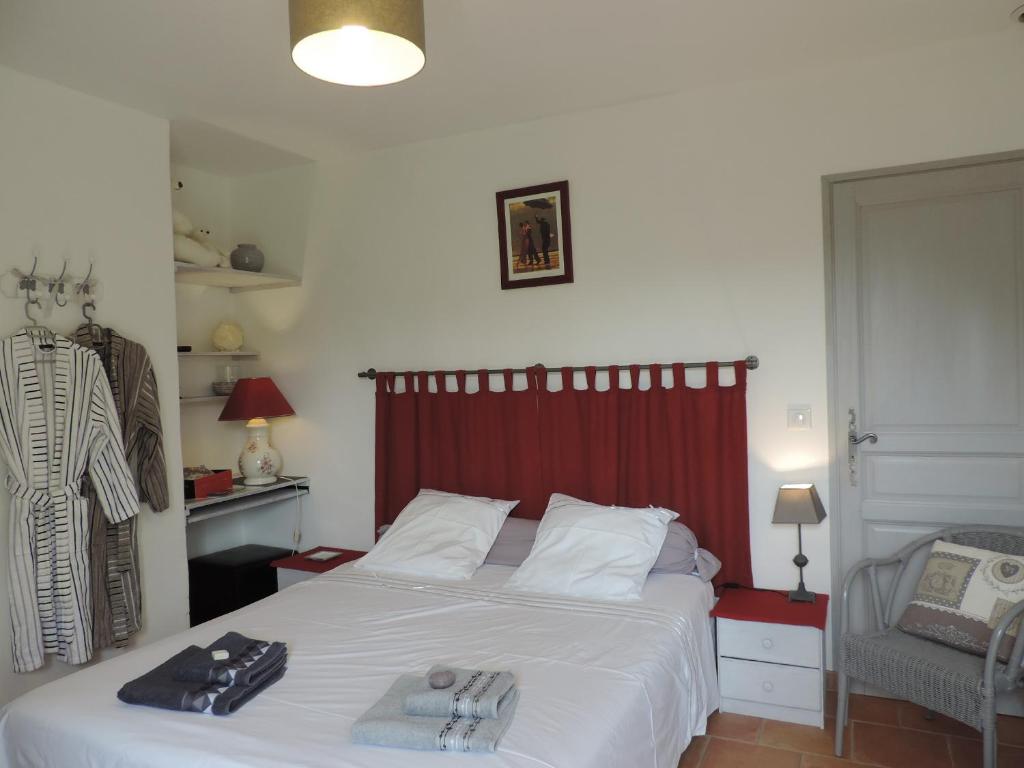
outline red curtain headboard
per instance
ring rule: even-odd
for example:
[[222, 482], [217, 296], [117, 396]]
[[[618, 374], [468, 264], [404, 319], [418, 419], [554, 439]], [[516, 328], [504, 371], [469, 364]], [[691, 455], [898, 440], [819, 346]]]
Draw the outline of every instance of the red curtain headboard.
[[715, 582], [751, 585], [747, 475], [748, 470], [745, 397], [747, 368], [744, 360], [733, 364], [735, 385], [719, 386], [719, 364], [707, 363], [707, 385], [701, 388], [686, 386], [683, 364], [672, 366], [672, 387], [664, 386], [661, 366], [650, 366], [651, 388], [639, 389], [640, 366], [627, 367], [629, 386], [620, 386], [621, 369], [610, 368], [608, 390], [596, 389], [596, 368], [585, 369], [586, 388], [574, 389], [572, 369], [561, 369], [561, 390], [549, 391], [547, 369], [529, 369], [526, 389], [514, 390], [511, 370], [504, 373], [504, 391], [491, 391], [487, 372], [476, 372], [479, 392], [466, 393], [466, 371], [455, 374], [456, 391], [448, 391], [442, 373], [377, 374], [376, 420], [376, 526], [391, 522], [422, 487], [520, 501], [512, 515], [540, 520], [551, 492], [560, 492], [598, 503], [637, 507], [651, 505], [673, 509], [696, 534], [701, 545], [717, 555], [724, 565]]

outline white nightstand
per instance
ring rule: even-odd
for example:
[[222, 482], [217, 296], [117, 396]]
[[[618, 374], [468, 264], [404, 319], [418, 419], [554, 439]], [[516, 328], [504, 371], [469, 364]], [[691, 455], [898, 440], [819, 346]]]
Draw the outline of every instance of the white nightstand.
[[725, 591], [712, 613], [717, 622], [717, 651], [722, 711], [824, 727], [825, 676], [824, 629], [829, 596], [819, 594], [815, 603], [789, 603], [785, 593], [757, 590], [730, 589]]

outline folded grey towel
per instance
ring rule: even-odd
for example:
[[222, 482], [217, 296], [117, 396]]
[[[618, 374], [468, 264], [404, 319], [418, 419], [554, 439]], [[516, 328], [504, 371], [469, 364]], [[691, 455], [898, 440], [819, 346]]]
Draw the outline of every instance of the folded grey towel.
[[519, 691], [514, 687], [502, 701], [495, 719], [458, 716], [440, 717], [411, 716], [404, 713], [403, 708], [406, 697], [425, 683], [421, 675], [402, 675], [381, 699], [374, 706], [355, 722], [351, 730], [354, 743], [411, 749], [468, 752], [493, 752], [510, 724], [519, 698]]
[[[445, 717], [452, 715], [490, 719], [497, 718], [501, 702], [515, 687], [515, 677], [509, 672], [489, 672], [436, 665], [420, 681], [420, 685], [405, 697], [404, 714], [420, 716]], [[449, 670], [455, 673], [455, 683], [446, 689], [432, 689], [428, 682], [429, 674], [442, 670]]]
[[285, 660], [281, 657], [277, 667], [267, 673], [259, 685], [249, 686], [227, 685], [215, 683], [176, 681], [173, 674], [184, 660], [202, 649], [197, 646], [190, 646], [153, 670], [123, 686], [117, 695], [120, 700], [129, 704], [142, 705], [187, 712], [192, 711], [217, 715], [226, 715], [234, 712], [255, 696], [279, 680], [286, 671]]
[[[267, 676], [273, 674], [287, 657], [287, 647], [284, 643], [255, 640], [235, 632], [229, 632], [204, 649], [199, 649], [181, 662], [174, 675], [175, 679], [181, 681], [201, 682], [243, 686], [259, 686]], [[226, 651], [229, 655], [227, 659], [215, 660], [212, 655], [214, 650]]]

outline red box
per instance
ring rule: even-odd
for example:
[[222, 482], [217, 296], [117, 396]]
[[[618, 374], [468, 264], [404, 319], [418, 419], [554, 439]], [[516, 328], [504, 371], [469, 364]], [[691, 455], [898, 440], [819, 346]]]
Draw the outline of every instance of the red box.
[[234, 489], [231, 469], [215, 470], [211, 475], [184, 481], [186, 499], [202, 499], [212, 495], [229, 493]]

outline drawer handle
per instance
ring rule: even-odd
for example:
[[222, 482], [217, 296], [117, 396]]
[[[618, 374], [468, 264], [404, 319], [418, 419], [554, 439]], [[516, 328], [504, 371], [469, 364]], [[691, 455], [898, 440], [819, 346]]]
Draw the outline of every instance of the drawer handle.
[[772, 639], [764, 638], [761, 643], [763, 648], [767, 650], [774, 648], [774, 643]]
[[765, 692], [771, 692], [775, 689], [773, 683], [769, 681], [762, 682], [762, 687]]

